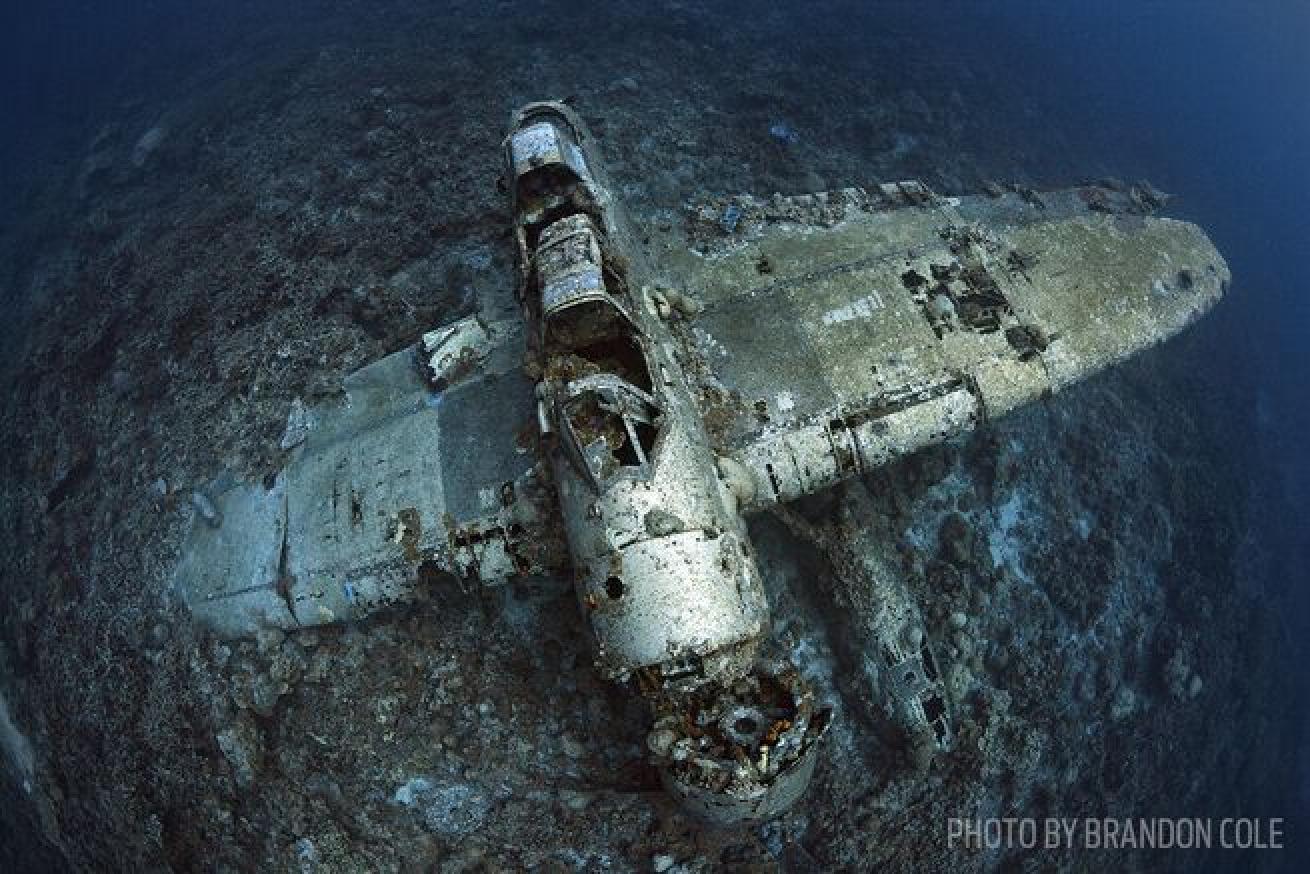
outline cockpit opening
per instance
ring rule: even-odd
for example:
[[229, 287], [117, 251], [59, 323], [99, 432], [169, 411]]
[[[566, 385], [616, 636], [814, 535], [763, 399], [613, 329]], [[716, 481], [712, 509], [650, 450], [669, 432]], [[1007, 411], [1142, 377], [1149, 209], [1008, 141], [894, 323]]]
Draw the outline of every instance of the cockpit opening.
[[648, 465], [652, 456], [660, 422], [660, 410], [652, 396], [613, 374], [599, 373], [568, 382], [563, 408], [566, 440], [594, 483], [599, 484], [624, 468], [642, 470]]
[[516, 197], [521, 201], [531, 201], [549, 199], [568, 198], [579, 184], [578, 176], [566, 164], [544, 164], [520, 176], [517, 181]]
[[599, 223], [602, 211], [597, 203], [593, 179], [578, 144], [578, 133], [564, 116], [549, 107], [543, 107], [519, 120], [519, 126], [508, 142], [515, 208], [519, 218], [520, 241], [528, 253], [535, 252], [543, 231], [560, 220], [582, 212]]
[[559, 415], [563, 439], [569, 444], [569, 452], [596, 486], [623, 469], [634, 470], [643, 476], [653, 455], [661, 420], [661, 409], [653, 393], [652, 371], [637, 328], [607, 293], [558, 309], [547, 316], [545, 336], [546, 363], [545, 378], [561, 384]]
[[548, 362], [565, 368], [564, 372], [549, 375], [573, 378], [601, 373], [612, 373], [646, 393], [652, 390], [651, 374], [643, 352], [635, 336], [635, 330], [624, 315], [607, 300], [593, 300], [553, 313], [547, 321], [546, 348]]

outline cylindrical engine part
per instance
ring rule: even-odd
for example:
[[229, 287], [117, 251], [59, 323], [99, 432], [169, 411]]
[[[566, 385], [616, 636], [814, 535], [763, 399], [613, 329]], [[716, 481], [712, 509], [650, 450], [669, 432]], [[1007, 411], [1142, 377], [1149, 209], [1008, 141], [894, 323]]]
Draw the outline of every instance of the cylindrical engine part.
[[658, 719], [647, 741], [668, 791], [698, 818], [715, 825], [733, 826], [770, 819], [793, 805], [805, 790], [814, 771], [820, 740], [827, 730], [832, 712], [814, 707], [813, 696], [791, 665], [758, 662], [747, 675], [724, 684], [711, 684], [680, 698], [668, 698], [657, 704]]

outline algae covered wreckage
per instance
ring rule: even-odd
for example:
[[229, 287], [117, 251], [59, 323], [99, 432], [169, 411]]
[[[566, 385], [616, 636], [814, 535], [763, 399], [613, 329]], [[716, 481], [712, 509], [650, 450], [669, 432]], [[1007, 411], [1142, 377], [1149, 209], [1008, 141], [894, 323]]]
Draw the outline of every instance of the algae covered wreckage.
[[[769, 609], [743, 515], [814, 494], [1043, 398], [1186, 327], [1218, 301], [1230, 278], [1224, 260], [1195, 225], [1150, 216], [1161, 199], [1148, 187], [1089, 186], [1044, 195], [1025, 190], [943, 199], [915, 182], [759, 201], [748, 197], [694, 211], [687, 238], [662, 240], [643, 253], [580, 117], [563, 103], [538, 103], [516, 111], [506, 142], [506, 186], [512, 193], [521, 321], [473, 315], [349, 377], [343, 402], [312, 414], [286, 469], [260, 484], [234, 485], [194, 525], [174, 584], [195, 612], [228, 637], [342, 621], [417, 598], [426, 578], [447, 573], [472, 589], [550, 573], [572, 576], [603, 675], [635, 685], [661, 715], [649, 746], [670, 788], [702, 818], [729, 824], [769, 819], [796, 802], [808, 780], [829, 718], [795, 671], [763, 660]], [[867, 579], [877, 611], [867, 619], [878, 676], [871, 693], [918, 746], [950, 748], [949, 700], [917, 607], [893, 580]]]
[[[385, 52], [326, 44], [178, 97], [167, 111], [149, 101], [89, 134], [60, 194], [37, 199], [21, 246], [32, 307], [7, 384], [18, 432], [7, 435], [3, 687], [23, 778], [5, 782], [6, 800], [74, 866], [355, 870], [598, 867], [620, 870], [994, 864], [950, 851], [939, 822], [993, 805], [1073, 810], [1095, 798], [1136, 810], [1242, 783], [1285, 745], [1248, 705], [1281, 683], [1269, 631], [1228, 573], [1245, 519], [1223, 450], [1239, 420], [1202, 415], [1208, 394], [1186, 363], [1207, 348], [1195, 331], [1062, 391], [1083, 373], [1184, 324], [1218, 295], [1224, 268], [1192, 226], [1156, 216], [1158, 192], [1108, 179], [1059, 189], [1099, 162], [1062, 142], [1055, 127], [1025, 134], [977, 107], [1020, 105], [989, 79], [959, 75], [959, 100], [923, 65], [895, 80], [866, 73], [829, 81], [820, 107], [795, 61], [770, 54], [764, 29], [686, 24], [725, 41], [717, 64], [675, 27], [607, 30], [583, 72], [558, 58], [515, 53], [488, 10], [486, 42], [433, 54], [434, 25], [378, 37]], [[682, 662], [628, 655], [621, 605], [641, 603], [642, 556], [612, 573], [599, 543], [577, 588], [556, 473], [576, 478], [575, 503], [611, 477], [660, 466], [660, 427], [684, 415], [710, 516], [682, 508], [691, 491], [622, 518], [634, 545], [716, 528], [758, 609], [728, 616], [724, 658], [686, 637]], [[504, 115], [542, 93], [574, 94], [610, 205], [523, 230], [540, 270], [524, 272], [504, 175]], [[698, 806], [787, 762], [790, 739], [819, 733], [805, 796], [763, 824], [707, 829], [665, 787]], [[521, 307], [549, 282], [581, 289], [595, 275], [623, 315], [544, 327]], [[1032, 290], [1069, 288], [1045, 236], [1059, 237], [1116, 321], [1061, 309]], [[247, 561], [247, 598], [209, 598], [229, 580], [190, 574], [205, 537], [231, 538], [204, 570]], [[904, 57], [906, 28], [865, 35], [860, 58]], [[1131, 282], [1118, 287], [1097, 253], [1136, 245]], [[606, 671], [595, 670], [597, 632], [615, 637]], [[358, 474], [381, 459], [394, 492]], [[886, 319], [917, 353], [871, 330]], [[535, 382], [551, 386], [543, 437]], [[552, 461], [566, 429], [579, 453]], [[658, 364], [684, 381], [673, 399]], [[339, 522], [334, 544], [306, 539]]]

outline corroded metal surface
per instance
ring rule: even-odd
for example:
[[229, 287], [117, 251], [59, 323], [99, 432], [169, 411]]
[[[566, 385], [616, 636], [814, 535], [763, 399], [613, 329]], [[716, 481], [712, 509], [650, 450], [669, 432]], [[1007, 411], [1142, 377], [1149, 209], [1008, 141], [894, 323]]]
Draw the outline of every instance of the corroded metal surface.
[[[439, 393], [426, 383], [413, 349], [402, 350], [367, 367], [348, 379], [342, 400], [315, 409], [316, 426], [269, 487], [259, 483], [231, 483], [213, 496], [221, 525], [195, 524], [174, 577], [175, 588], [201, 619], [225, 636], [245, 636], [265, 627], [295, 628], [353, 618], [418, 597], [424, 575], [445, 571], [479, 584], [493, 585], [515, 576], [554, 571], [564, 562], [551, 486], [524, 436], [532, 427], [531, 387], [515, 366], [512, 341], [481, 353], [477, 371]], [[504, 400], [492, 408], [482, 400], [490, 392]]]
[[520, 112], [533, 122], [508, 138], [512, 146], [547, 124], [557, 146], [539, 161], [511, 163], [525, 319], [538, 319], [535, 369], [544, 375], [537, 392], [543, 406], [542, 423], [553, 444], [550, 454], [581, 607], [597, 639], [598, 667], [614, 679], [626, 679], [639, 669], [659, 674], [661, 684], [692, 689], [714, 678], [739, 676], [748, 667], [754, 644], [764, 631], [767, 612], [761, 581], [740, 520], [719, 477], [703, 425], [678, 362], [666, 353], [669, 339], [662, 322], [645, 307], [622, 221], [593, 190], [594, 180], [577, 167], [596, 167], [596, 161], [564, 161], [589, 136], [574, 113], [554, 103]]
[[816, 764], [815, 750], [829, 727], [830, 712], [819, 706], [792, 667], [760, 661], [748, 675], [725, 686], [712, 684], [675, 706], [662, 710], [646, 742], [657, 762], [661, 764], [664, 783], [668, 790], [699, 818], [722, 826], [770, 819], [793, 805], [805, 791]]
[[[1203, 232], [1192, 224], [1148, 215], [1155, 200], [1100, 188], [948, 199], [908, 183], [870, 194], [858, 189], [730, 205], [742, 213], [732, 233], [705, 230], [702, 214], [714, 215], [713, 206], [692, 212], [691, 233], [709, 237], [670, 254], [661, 267], [706, 307], [677, 332], [717, 449], [748, 465], [756, 479], [759, 502], [785, 501], [813, 492], [1039, 399], [1183, 330], [1218, 301], [1229, 281], [1228, 267]], [[904, 189], [917, 193], [911, 198], [892, 196]]]
[[[944, 198], [913, 181], [794, 197], [736, 198], [691, 209], [684, 237], [656, 265], [646, 261], [580, 119], [565, 104], [530, 104], [514, 114], [504, 145], [514, 220], [522, 326], [471, 318], [426, 334], [420, 347], [384, 358], [349, 378], [342, 402], [297, 412], [299, 425], [287, 465], [268, 485], [232, 484], [196, 499], [201, 512], [175, 575], [177, 589], [199, 617], [227, 636], [347, 619], [418, 597], [423, 579], [444, 571], [476, 585], [571, 569], [581, 610], [595, 638], [598, 670], [645, 696], [656, 718], [647, 743], [670, 791], [698, 816], [721, 824], [766, 819], [794, 803], [806, 788], [831, 715], [790, 667], [759, 660], [769, 641], [769, 609], [742, 513], [812, 494], [1038, 400], [1183, 329], [1211, 307], [1227, 288], [1228, 267], [1198, 227], [1150, 215], [1164, 199], [1151, 189], [997, 190], [987, 197]], [[866, 582], [878, 595], [855, 611], [876, 646], [864, 668], [889, 717], [921, 750], [952, 744], [951, 707], [919, 609], [904, 586], [849, 556], [834, 569]]]

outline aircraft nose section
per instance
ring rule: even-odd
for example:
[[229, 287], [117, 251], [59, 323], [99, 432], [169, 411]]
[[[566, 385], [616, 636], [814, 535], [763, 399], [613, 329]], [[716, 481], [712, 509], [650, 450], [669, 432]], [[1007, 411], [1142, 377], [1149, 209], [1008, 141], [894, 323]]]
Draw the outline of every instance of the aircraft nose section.
[[816, 765], [821, 739], [831, 723], [831, 709], [815, 705], [814, 695], [790, 664], [760, 661], [749, 674], [724, 686], [713, 682], [682, 698], [668, 700], [656, 709], [659, 716], [646, 741], [668, 791], [694, 815], [713, 825], [730, 826], [768, 820], [788, 810], [804, 793]]

